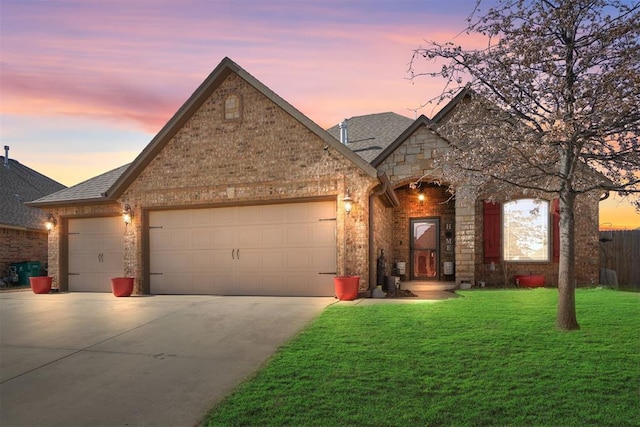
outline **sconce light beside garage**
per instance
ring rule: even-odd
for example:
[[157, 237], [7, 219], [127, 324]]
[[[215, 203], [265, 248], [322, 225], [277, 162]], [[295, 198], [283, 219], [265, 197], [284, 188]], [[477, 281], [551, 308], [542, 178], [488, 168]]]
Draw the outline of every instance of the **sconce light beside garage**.
[[343, 199], [344, 207], [346, 214], [349, 215], [353, 207], [353, 199], [351, 198], [349, 189], [347, 189], [345, 195]]
[[423, 203], [424, 202], [426, 197], [424, 193], [420, 192], [418, 195], [418, 199], [420, 203]]
[[45, 222], [45, 226], [48, 231], [50, 231], [54, 229], [57, 223], [56, 219], [55, 218], [52, 213], [48, 213], [47, 219]]
[[123, 222], [127, 225], [131, 223], [133, 215], [132, 210], [129, 204], [125, 204], [122, 213]]

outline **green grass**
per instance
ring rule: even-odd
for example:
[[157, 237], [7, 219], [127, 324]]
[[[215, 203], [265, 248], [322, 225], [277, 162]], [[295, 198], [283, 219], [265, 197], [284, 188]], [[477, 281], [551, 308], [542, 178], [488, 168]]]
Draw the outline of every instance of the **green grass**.
[[464, 291], [461, 298], [422, 304], [337, 305], [329, 307], [304, 331], [277, 353], [264, 368], [211, 411], [205, 423], [211, 426], [482, 426], [640, 426], [640, 294], [601, 289], [578, 290], [576, 296], [580, 331], [560, 332], [554, 328], [557, 291], [550, 289], [521, 290]]

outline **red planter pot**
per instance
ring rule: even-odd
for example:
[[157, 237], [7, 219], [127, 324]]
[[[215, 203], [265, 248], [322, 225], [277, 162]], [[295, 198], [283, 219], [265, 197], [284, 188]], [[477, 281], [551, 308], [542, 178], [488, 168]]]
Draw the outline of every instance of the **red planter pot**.
[[46, 294], [50, 292], [52, 287], [52, 277], [46, 276], [33, 276], [29, 278], [30, 284], [32, 291], [36, 294]]
[[338, 276], [334, 278], [335, 295], [339, 300], [350, 301], [356, 299], [358, 295], [359, 284], [360, 276]]
[[528, 287], [532, 288], [539, 287], [543, 287], [545, 284], [545, 277], [541, 275], [518, 275], [514, 276], [516, 284], [521, 287]]
[[112, 289], [114, 296], [119, 297], [127, 297], [131, 295], [133, 290], [134, 278], [124, 277], [120, 277], [111, 279]]

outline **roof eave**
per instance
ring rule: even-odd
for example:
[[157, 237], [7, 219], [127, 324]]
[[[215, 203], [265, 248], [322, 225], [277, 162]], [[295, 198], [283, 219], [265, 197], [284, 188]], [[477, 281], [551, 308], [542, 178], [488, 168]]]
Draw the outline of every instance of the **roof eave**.
[[459, 93], [452, 99], [434, 116], [432, 120], [434, 123], [438, 123], [452, 111], [465, 97], [470, 96], [474, 93], [473, 90], [468, 87], [464, 87], [466, 88], [461, 89]]
[[116, 199], [108, 197], [95, 197], [93, 198], [89, 198], [73, 200], [45, 201], [40, 202], [36, 201], [30, 202], [26, 202], [25, 205], [31, 207], [43, 208], [48, 207], [62, 207], [69, 206], [84, 205], [105, 204], [116, 203]]

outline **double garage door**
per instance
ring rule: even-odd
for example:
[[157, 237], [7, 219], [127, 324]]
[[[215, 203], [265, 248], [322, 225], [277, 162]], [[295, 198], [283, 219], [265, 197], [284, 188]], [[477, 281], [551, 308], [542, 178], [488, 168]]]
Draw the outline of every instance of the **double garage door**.
[[334, 294], [332, 278], [336, 271], [336, 207], [333, 201], [221, 208], [153, 211], [149, 214], [149, 229], [150, 293], [156, 294], [282, 295], [309, 296], [330, 296]]
[[[149, 229], [150, 293], [156, 294], [284, 295], [307, 296], [333, 296], [332, 276], [336, 273], [336, 202], [310, 202], [286, 204], [223, 208], [151, 211], [149, 217]], [[111, 292], [110, 278], [123, 276], [124, 254], [124, 226], [121, 217], [69, 219], [68, 283], [70, 291]]]

